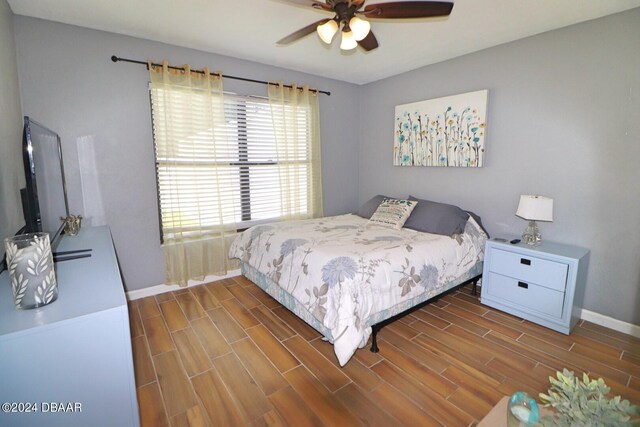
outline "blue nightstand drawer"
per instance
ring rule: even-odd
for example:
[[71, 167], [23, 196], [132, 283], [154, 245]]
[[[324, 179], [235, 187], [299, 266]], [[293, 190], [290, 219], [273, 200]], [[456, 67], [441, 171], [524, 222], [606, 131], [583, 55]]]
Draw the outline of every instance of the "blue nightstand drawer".
[[526, 282], [491, 272], [489, 278], [491, 285], [488, 289], [487, 295], [496, 299], [500, 299], [527, 310], [558, 318], [562, 317], [563, 304], [565, 293], [531, 283]]
[[564, 292], [566, 285], [566, 281], [568, 268], [567, 264], [544, 259], [537, 257], [498, 249], [494, 249], [491, 259], [489, 270], [491, 271], [527, 282], [536, 284], [559, 291]]

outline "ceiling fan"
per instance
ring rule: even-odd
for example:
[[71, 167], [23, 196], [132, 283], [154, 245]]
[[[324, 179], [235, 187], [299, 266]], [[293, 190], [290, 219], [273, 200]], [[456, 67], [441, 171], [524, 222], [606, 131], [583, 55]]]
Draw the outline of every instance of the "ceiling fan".
[[317, 21], [285, 37], [276, 43], [280, 45], [285, 45], [304, 37], [316, 31], [324, 43], [329, 44], [338, 30], [342, 25], [342, 38], [340, 48], [344, 50], [350, 50], [355, 48], [359, 45], [367, 51], [375, 49], [379, 46], [376, 38], [370, 28], [370, 23], [359, 16], [369, 19], [403, 19], [448, 16], [453, 8], [453, 2], [429, 1], [404, 1], [381, 3], [365, 5], [366, 0], [327, 0], [323, 2], [318, 0], [285, 0], [292, 3], [309, 6], [315, 9], [333, 14], [334, 18], [328, 18]]

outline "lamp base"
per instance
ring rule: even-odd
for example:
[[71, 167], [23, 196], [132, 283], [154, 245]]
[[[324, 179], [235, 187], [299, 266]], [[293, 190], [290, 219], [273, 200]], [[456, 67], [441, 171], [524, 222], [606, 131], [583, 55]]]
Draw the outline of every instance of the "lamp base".
[[536, 246], [540, 245], [541, 241], [541, 235], [536, 221], [530, 221], [522, 236], [522, 241], [529, 245]]

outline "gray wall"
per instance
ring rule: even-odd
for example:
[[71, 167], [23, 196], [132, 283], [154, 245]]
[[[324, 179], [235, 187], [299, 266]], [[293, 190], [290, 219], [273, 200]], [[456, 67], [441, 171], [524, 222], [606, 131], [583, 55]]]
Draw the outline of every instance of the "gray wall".
[[[173, 64], [189, 63], [195, 68], [207, 66], [225, 73], [257, 79], [294, 81], [333, 92], [330, 97], [322, 95], [320, 99], [324, 198], [325, 213], [330, 215], [352, 211], [357, 207], [357, 129], [359, 87], [351, 84], [241, 60], [124, 36], [30, 18], [16, 16], [14, 23], [21, 96], [25, 113], [58, 132], [62, 139], [71, 213], [83, 213], [92, 224], [108, 223], [111, 227], [127, 289], [132, 290], [164, 283], [164, 260], [159, 242], [154, 164], [148, 88], [148, 73], [144, 66], [111, 62], [110, 55], [136, 59], [167, 59]], [[225, 90], [248, 94], [266, 94], [266, 86], [225, 80]]]
[[14, 234], [24, 223], [20, 201], [19, 189], [24, 187], [24, 173], [22, 163], [21, 147], [22, 135], [22, 117], [17, 74], [13, 26], [13, 14], [5, 0], [0, 0], [0, 144], [0, 261], [5, 256], [3, 238]]
[[[514, 215], [520, 194], [541, 194], [554, 198], [554, 223], [541, 223], [543, 238], [587, 247], [592, 250], [584, 308], [624, 321], [640, 325], [640, 167], [640, 8], [630, 11], [539, 35], [375, 82], [362, 87], [361, 106], [359, 197], [361, 203], [378, 193], [401, 196], [413, 195], [456, 204], [479, 213], [492, 236], [519, 235], [527, 224]], [[476, 90], [489, 89], [486, 166], [479, 169], [392, 167], [393, 122], [395, 105]]]

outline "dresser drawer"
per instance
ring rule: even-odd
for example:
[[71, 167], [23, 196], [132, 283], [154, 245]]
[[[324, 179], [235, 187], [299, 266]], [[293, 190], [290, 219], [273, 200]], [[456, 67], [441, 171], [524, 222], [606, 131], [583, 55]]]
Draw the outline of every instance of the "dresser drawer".
[[528, 283], [532, 283], [559, 291], [564, 292], [566, 284], [568, 265], [563, 263], [552, 261], [499, 249], [494, 249], [491, 253], [490, 265], [489, 267], [490, 271], [517, 279]]
[[557, 318], [561, 318], [564, 299], [565, 294], [562, 292], [512, 278], [491, 272], [489, 275], [489, 281], [490, 285], [486, 290], [487, 294], [492, 298], [507, 301], [523, 308]]

